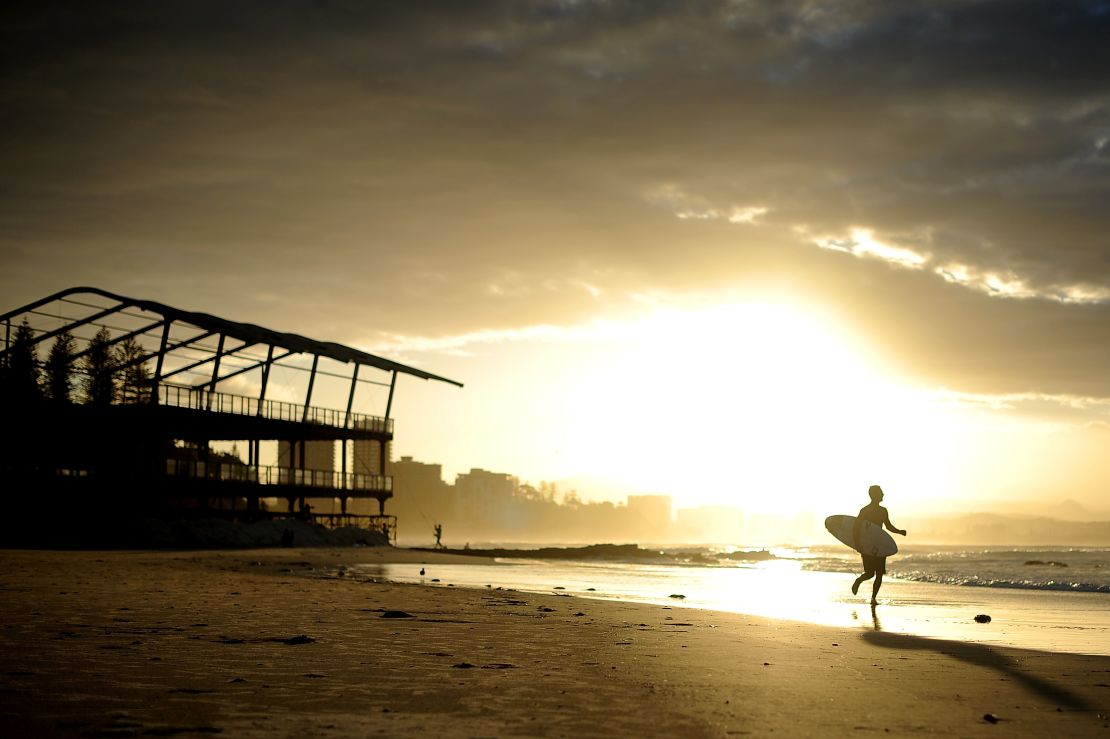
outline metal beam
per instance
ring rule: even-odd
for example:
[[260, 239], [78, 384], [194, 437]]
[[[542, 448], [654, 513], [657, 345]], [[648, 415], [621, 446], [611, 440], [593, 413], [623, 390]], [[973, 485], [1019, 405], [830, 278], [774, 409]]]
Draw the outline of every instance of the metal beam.
[[268, 348], [267, 359], [264, 364], [262, 372], [262, 380], [259, 398], [259, 402], [257, 414], [260, 418], [263, 414], [263, 409], [269, 376], [273, 360], [274, 345], [272, 343]]
[[397, 376], [398, 373], [395, 370], [392, 374], [391, 379], [385, 414], [385, 420], [388, 428], [388, 424], [391, 408]]
[[302, 423], [307, 423], [308, 411], [314, 386], [314, 383], [319, 359], [319, 355], [313, 355], [313, 362], [310, 375], [306, 396], [302, 418]]
[[212, 379], [206, 399], [206, 410], [210, 412], [212, 403], [212, 398], [214, 391], [216, 380], [218, 376], [220, 362], [224, 352], [224, 348], [226, 337], [222, 332], [219, 337], [217, 349], [215, 353]]
[[173, 322], [168, 320], [164, 323], [162, 336], [160, 342], [155, 371], [151, 381], [151, 403], [158, 403], [158, 391], [161, 380], [161, 375], [171, 327]]
[[[383, 434], [388, 433], [389, 427], [389, 417], [397, 375], [396, 370], [391, 375], [391, 380], [384, 420]], [[384, 438], [379, 441], [380, 453], [380, 457], [379, 474], [386, 475], [387, 448], [388, 443]], [[380, 508], [380, 513], [384, 515], [384, 501], [379, 500]]]
[[[165, 353], [171, 352], [175, 350], [209, 337], [215, 334], [215, 331], [207, 331], [189, 339], [175, 343], [175, 344], [166, 348]], [[130, 367], [145, 363], [157, 354], [152, 353], [117, 366], [113, 369], [117, 371], [121, 371]]]
[[345, 429], [349, 428], [349, 423], [353, 405], [353, 401], [355, 396], [355, 392], [358, 380], [358, 376], [360, 365], [356, 363], [354, 369], [351, 386], [349, 394], [343, 428]]
[[[220, 357], [231, 354], [253, 345], [253, 343], [244, 343], [239, 346], [229, 350], [224, 350], [223, 347], [225, 335], [221, 334], [218, 348], [214, 355], [185, 366], [174, 370], [163, 375], [163, 379], [191, 370], [215, 360], [218, 366]], [[206, 381], [199, 386], [211, 385], [212, 381]]]
[[[161, 326], [168, 326], [170, 321], [162, 319], [140, 329], [135, 330], [115, 338], [106, 343], [105, 346], [110, 346], [117, 344], [145, 333]], [[90, 353], [91, 349], [87, 348], [70, 356], [70, 361], [74, 361], [83, 357]], [[148, 359], [154, 356], [152, 352], [147, 358]]]
[[[77, 327], [89, 324], [134, 305], [133, 303], [122, 303], [116, 307], [103, 310], [88, 317], [74, 321], [64, 327], [47, 332], [37, 337], [33, 337], [31, 344], [33, 346]], [[7, 347], [1, 354], [5, 354], [10, 350]]]
[[[233, 377], [240, 375], [266, 365], [268, 362], [275, 363], [279, 360], [287, 357], [298, 352], [290, 350], [285, 352], [279, 356], [271, 359], [258, 361], [246, 367], [241, 368], [220, 377], [216, 382], [221, 382]], [[203, 382], [193, 386], [193, 389], [199, 389], [205, 386], [209, 382]]]

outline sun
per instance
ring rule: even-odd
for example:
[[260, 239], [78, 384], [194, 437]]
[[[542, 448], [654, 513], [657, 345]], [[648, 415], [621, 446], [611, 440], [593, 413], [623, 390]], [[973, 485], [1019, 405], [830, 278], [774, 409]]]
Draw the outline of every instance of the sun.
[[823, 510], [831, 497], [877, 481], [915, 478], [919, 484], [938, 484], [937, 456], [944, 453], [944, 420], [922, 395], [894, 382], [878, 357], [849, 330], [812, 310], [783, 302], [746, 301], [691, 308], [666, 308], [626, 325], [573, 394], [578, 410], [567, 417], [590, 420], [572, 432], [578, 437], [580, 459], [601, 473], [622, 478], [640, 490], [667, 492], [688, 503], [725, 504], [766, 511]]

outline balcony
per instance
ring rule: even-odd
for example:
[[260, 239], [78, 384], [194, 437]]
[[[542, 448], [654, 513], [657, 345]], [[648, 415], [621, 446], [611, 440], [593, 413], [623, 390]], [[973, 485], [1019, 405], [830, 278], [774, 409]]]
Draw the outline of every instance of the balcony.
[[[336, 497], [365, 497], [390, 497], [392, 493], [392, 476], [320, 470], [302, 469], [274, 466], [252, 466], [243, 464], [167, 459], [165, 472], [168, 477], [234, 483], [241, 483], [262, 486], [304, 488], [303, 494], [307, 497], [317, 497], [322, 493]], [[282, 497], [275, 490], [273, 497]], [[266, 497], [267, 493], [261, 491], [260, 496]]]
[[178, 385], [164, 384], [158, 386], [158, 404], [163, 406], [251, 417], [258, 417], [270, 420], [311, 424], [342, 429], [356, 429], [392, 435], [393, 431], [392, 419], [311, 406], [282, 401], [266, 400]]

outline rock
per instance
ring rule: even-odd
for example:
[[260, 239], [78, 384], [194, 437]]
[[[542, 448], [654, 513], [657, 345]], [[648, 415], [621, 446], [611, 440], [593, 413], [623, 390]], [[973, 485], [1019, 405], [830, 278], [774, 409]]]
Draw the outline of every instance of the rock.
[[674, 599], [685, 599], [686, 596], [682, 594], [671, 594], [667, 597]]
[[1000, 721], [998, 717], [991, 713], [987, 713], [983, 715], [983, 720], [992, 724], [996, 724]]
[[398, 611], [395, 610], [391, 611], [386, 611], [381, 614], [381, 618], [414, 618], [413, 615], [403, 611]]
[[468, 669], [473, 668], [476, 666], [468, 662], [462, 662], [452, 665], [453, 668], [464, 669]]
[[974, 617], [974, 620], [978, 623], [990, 623], [992, 619], [989, 615], [985, 614], [979, 614]]

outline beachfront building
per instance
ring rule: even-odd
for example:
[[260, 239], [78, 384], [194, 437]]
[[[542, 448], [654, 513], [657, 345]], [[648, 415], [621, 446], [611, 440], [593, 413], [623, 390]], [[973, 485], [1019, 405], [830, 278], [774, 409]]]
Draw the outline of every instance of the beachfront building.
[[[0, 357], [0, 392], [6, 413], [0, 425], [0, 472], [13, 489], [33, 490], [57, 508], [86, 513], [93, 521], [107, 509], [245, 517], [310, 516], [330, 526], [357, 525], [392, 536], [396, 521], [384, 509], [394, 490], [385, 466], [393, 435], [391, 408], [399, 374], [460, 385], [454, 381], [346, 346], [82, 286], [60, 292], [0, 315], [4, 340]], [[358, 470], [350, 450], [376, 450], [375, 463]], [[351, 511], [354, 500], [372, 504], [366, 512]]]

